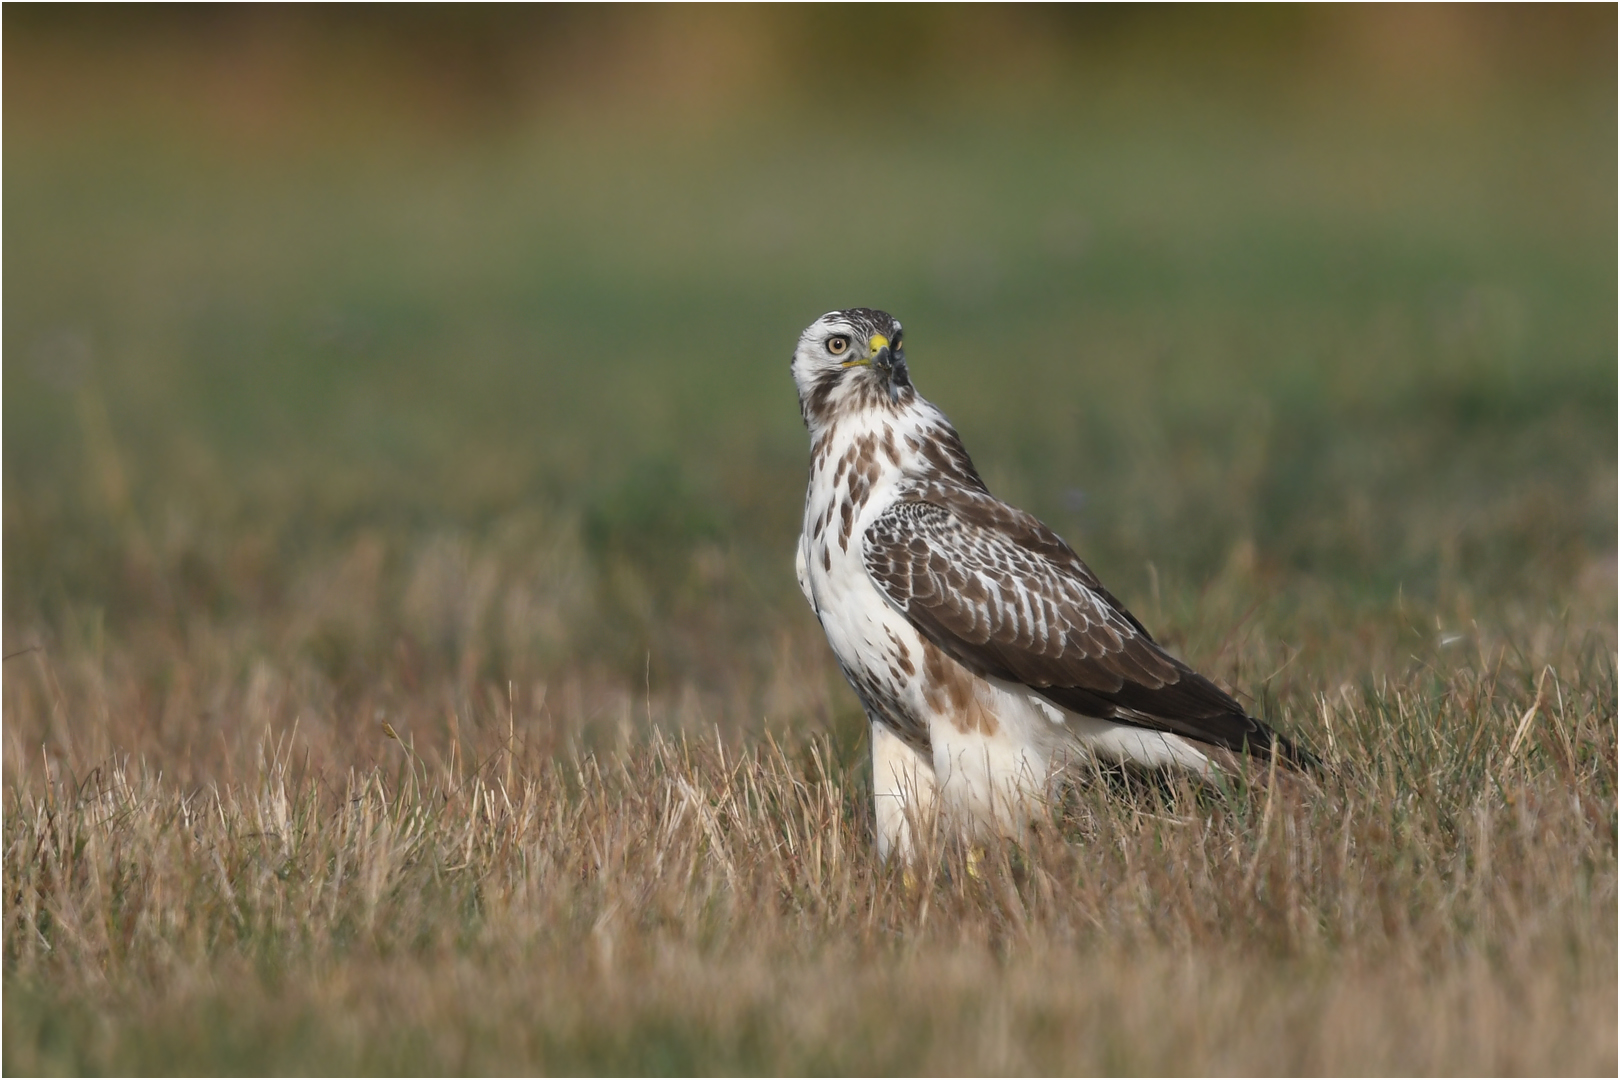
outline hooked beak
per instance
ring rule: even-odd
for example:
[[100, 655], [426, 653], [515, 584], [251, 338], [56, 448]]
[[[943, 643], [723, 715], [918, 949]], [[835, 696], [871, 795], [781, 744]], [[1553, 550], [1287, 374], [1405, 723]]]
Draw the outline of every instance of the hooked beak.
[[900, 389], [909, 385], [909, 377], [905, 362], [904, 351], [897, 343], [893, 345], [882, 335], [875, 335], [869, 344], [872, 351], [870, 363], [883, 377], [892, 401], [898, 401]]
[[891, 400], [898, 400], [900, 388], [910, 384], [905, 361], [903, 348], [893, 347], [885, 335], [874, 334], [868, 343], [868, 354], [865, 358], [846, 361], [841, 365], [845, 368], [868, 366], [877, 370], [887, 385]]
[[898, 353], [892, 348], [888, 338], [881, 334], [874, 334], [868, 342], [868, 354], [865, 358], [846, 361], [841, 365], [846, 368], [860, 366], [871, 366], [877, 368], [886, 375], [891, 372], [896, 362], [903, 364], [903, 353]]

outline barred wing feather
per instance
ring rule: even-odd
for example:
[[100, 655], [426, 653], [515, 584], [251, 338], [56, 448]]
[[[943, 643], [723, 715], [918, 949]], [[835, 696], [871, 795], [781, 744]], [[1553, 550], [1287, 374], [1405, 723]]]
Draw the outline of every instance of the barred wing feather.
[[[1038, 520], [995, 499], [981, 489], [937, 483], [922, 486], [876, 519], [863, 537], [863, 556], [867, 572], [892, 604], [937, 646], [974, 673], [1029, 686], [1055, 705], [1079, 714], [1170, 732], [1232, 750], [1270, 751], [1274, 736], [1226, 693], [1159, 647], [1140, 623], [1111, 596], [1069, 546]], [[1295, 756], [1285, 743], [1284, 756]]]

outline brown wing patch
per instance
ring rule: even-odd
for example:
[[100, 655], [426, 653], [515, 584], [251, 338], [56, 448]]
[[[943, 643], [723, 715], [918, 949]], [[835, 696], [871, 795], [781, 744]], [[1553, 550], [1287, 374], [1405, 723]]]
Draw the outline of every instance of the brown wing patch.
[[1160, 649], [1138, 622], [1102, 586], [1066, 544], [1037, 520], [994, 499], [985, 490], [939, 479], [925, 482], [879, 517], [865, 533], [862, 556], [874, 582], [936, 648], [971, 675], [991, 676], [1031, 687], [1056, 705], [1079, 714], [1170, 732], [1234, 750], [1269, 750], [1273, 734], [1215, 685]]
[[984, 735], [994, 735], [999, 728], [999, 721], [988, 706], [989, 686], [931, 643], [924, 641], [923, 646], [923, 677], [921, 685], [925, 700], [932, 709], [947, 716], [955, 728], [963, 734], [978, 732]]

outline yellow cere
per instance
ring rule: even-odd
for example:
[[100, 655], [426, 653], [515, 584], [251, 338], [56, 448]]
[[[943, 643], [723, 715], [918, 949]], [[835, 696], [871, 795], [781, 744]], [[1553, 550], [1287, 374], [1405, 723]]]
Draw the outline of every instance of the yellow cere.
[[884, 335], [876, 334], [869, 341], [869, 351], [868, 358], [845, 361], [841, 365], [844, 369], [856, 366], [869, 366], [873, 358], [884, 348], [889, 346], [889, 341]]

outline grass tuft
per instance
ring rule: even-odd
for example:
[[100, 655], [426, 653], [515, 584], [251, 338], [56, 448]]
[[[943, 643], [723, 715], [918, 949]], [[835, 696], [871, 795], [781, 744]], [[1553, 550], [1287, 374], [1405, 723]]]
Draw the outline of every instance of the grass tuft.
[[[1029, 843], [968, 853], [941, 836], [913, 874], [875, 860], [865, 778], [826, 734], [741, 738], [655, 725], [614, 748], [554, 751], [514, 735], [503, 709], [475, 710], [456, 739], [402, 740], [391, 722], [356, 731], [380, 753], [372, 767], [329, 772], [301, 732], [267, 730], [224, 783], [189, 783], [139, 759], [8, 753], [5, 840], [6, 1071], [1086, 1072], [1604, 1072], [1615, 1065], [1616, 764], [1613, 666], [1605, 649], [1569, 647], [1538, 664], [1428, 669], [1317, 700], [1310, 722], [1333, 766], [1313, 783], [1146, 784], [1082, 774]], [[7, 686], [14, 715], [39, 716], [17, 697], [61, 686], [48, 653]], [[72, 714], [89, 704], [72, 682], [54, 704]], [[111, 683], [112, 707], [136, 685]]]

